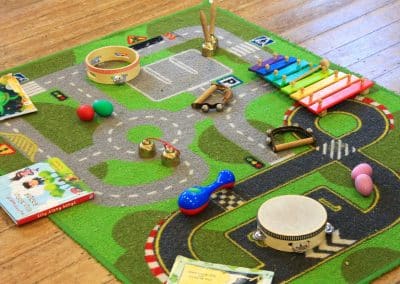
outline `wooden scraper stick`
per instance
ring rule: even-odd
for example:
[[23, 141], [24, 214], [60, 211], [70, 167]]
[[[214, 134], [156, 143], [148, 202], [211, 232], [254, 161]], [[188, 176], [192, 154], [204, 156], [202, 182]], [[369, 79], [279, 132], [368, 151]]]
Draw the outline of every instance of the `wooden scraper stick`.
[[216, 13], [216, 5], [214, 1], [213, 1], [211, 5], [210, 12], [210, 20], [209, 33], [210, 35], [214, 35], [215, 29]]
[[205, 13], [201, 9], [200, 14], [200, 19], [203, 31], [203, 32], [205, 39], [206, 42], [211, 42], [211, 39], [209, 31], [207, 27], [207, 21]]

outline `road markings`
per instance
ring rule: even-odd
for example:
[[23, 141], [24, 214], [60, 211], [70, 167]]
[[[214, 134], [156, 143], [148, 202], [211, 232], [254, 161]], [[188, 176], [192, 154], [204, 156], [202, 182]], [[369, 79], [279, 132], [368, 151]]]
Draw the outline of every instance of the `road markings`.
[[80, 162], [87, 160], [87, 157], [85, 157], [78, 160]]
[[[328, 150], [329, 152], [329, 158], [334, 159], [341, 160], [343, 156], [344, 157], [348, 156], [350, 153], [350, 151], [353, 153], [356, 151], [356, 147], [351, 147], [351, 151], [350, 147], [347, 143], [343, 143], [343, 141], [339, 139], [340, 140], [338, 140], [333, 139], [328, 142], [325, 142], [322, 146], [322, 154], [324, 155], [328, 155]], [[316, 151], [320, 151], [320, 147], [316, 147]]]
[[172, 81], [168, 78], [162, 75], [149, 67], [146, 67], [146, 66], [141, 69], [143, 70], [157, 79], [162, 82], [169, 85], [172, 84]]
[[33, 96], [40, 93], [45, 92], [46, 90], [34, 81], [31, 81], [22, 85], [21, 86], [25, 93], [29, 96]]
[[179, 68], [191, 74], [196, 75], [198, 74], [198, 71], [194, 69], [186, 64], [180, 61], [175, 58], [169, 58], [169, 62], [173, 63], [175, 65]]
[[97, 152], [96, 152], [91, 155], [96, 156], [97, 156], [101, 154], [103, 152], [99, 151]]

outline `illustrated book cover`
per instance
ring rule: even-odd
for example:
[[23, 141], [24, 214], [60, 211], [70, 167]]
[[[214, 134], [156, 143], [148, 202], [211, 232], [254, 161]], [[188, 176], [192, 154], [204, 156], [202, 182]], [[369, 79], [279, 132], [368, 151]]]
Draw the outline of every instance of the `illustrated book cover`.
[[71, 169], [67, 166], [58, 158], [53, 157], [43, 162], [37, 163], [25, 168], [7, 174], [0, 177], [0, 205], [12, 219], [16, 224], [20, 225], [48, 215], [53, 213], [94, 198], [94, 193], [75, 175]]
[[38, 111], [35, 106], [29, 97], [25, 92], [21, 86], [18, 80], [11, 74], [7, 74], [0, 77], [0, 121], [3, 120], [14, 117]]
[[227, 284], [266, 284], [271, 283], [274, 275], [274, 272], [264, 270], [252, 269], [241, 267], [212, 263], [188, 258], [178, 255], [172, 268], [167, 284], [210, 284], [214, 283]]

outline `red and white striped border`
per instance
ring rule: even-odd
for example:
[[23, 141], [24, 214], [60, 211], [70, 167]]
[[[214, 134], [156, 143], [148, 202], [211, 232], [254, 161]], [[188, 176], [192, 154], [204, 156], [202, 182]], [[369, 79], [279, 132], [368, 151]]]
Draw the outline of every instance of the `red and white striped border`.
[[[394, 129], [394, 117], [392, 113], [383, 105], [377, 102], [370, 98], [367, 98], [363, 96], [359, 96], [355, 97], [355, 99], [363, 103], [371, 105], [377, 108], [384, 113], [389, 122], [389, 127], [391, 130]], [[290, 116], [296, 108], [300, 106], [301, 105], [297, 102], [296, 102], [285, 112], [284, 116], [283, 125], [288, 125], [288, 120]]]
[[288, 125], [288, 120], [289, 118], [296, 108], [300, 106], [300, 103], [296, 102], [288, 109], [287, 109], [284, 115], [283, 124], [284, 126]]
[[168, 280], [168, 276], [165, 272], [164, 270], [159, 263], [156, 256], [154, 243], [159, 230], [164, 222], [164, 220], [161, 220], [152, 230], [150, 233], [145, 245], [145, 260], [150, 269], [151, 273], [162, 283], [166, 283]]
[[377, 108], [382, 111], [388, 120], [389, 122], [389, 127], [390, 129], [394, 129], [394, 117], [387, 108], [383, 105], [377, 102], [370, 98], [367, 98], [363, 96], [358, 96], [354, 98], [363, 103], [371, 105]]

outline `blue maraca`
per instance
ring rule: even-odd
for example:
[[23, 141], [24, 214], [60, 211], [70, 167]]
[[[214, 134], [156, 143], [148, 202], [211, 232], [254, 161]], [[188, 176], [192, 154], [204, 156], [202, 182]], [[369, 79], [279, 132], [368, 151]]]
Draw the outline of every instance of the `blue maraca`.
[[178, 199], [178, 204], [181, 212], [186, 215], [194, 215], [199, 213], [205, 209], [208, 205], [211, 194], [216, 191], [222, 189], [229, 189], [233, 187], [235, 183], [235, 176], [231, 171], [227, 170], [223, 170], [219, 172], [219, 173], [215, 182], [207, 186], [195, 186], [184, 190], [180, 195]]

